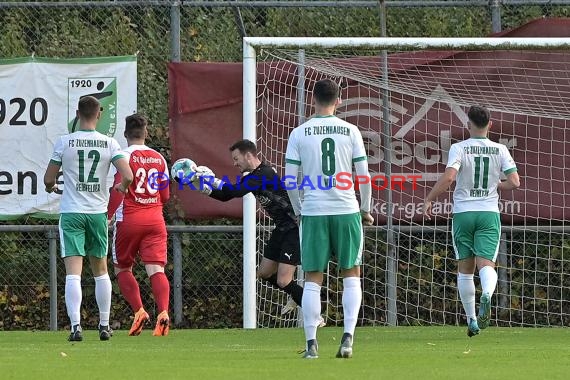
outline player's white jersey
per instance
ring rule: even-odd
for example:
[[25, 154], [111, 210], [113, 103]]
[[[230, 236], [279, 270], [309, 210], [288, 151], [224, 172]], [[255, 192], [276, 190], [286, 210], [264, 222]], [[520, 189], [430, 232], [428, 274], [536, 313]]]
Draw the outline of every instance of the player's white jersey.
[[353, 186], [345, 190], [336, 187], [336, 176], [341, 172], [344, 178], [352, 180], [353, 162], [361, 161], [367, 158], [361, 134], [356, 126], [331, 115], [326, 117], [314, 117], [293, 130], [289, 138], [286, 154], [286, 163], [300, 165], [303, 176], [298, 189], [303, 191], [303, 200], [301, 210], [301, 215], [334, 215], [355, 213], [360, 210]]
[[62, 166], [64, 187], [60, 205], [60, 213], [103, 213], [107, 211], [110, 184], [107, 179], [111, 162], [123, 156], [118, 142], [112, 138], [95, 131], [79, 131], [59, 137], [54, 146], [54, 150], [51, 161]]
[[453, 198], [453, 213], [469, 211], [488, 211], [499, 212], [498, 204], [499, 196], [497, 188], [502, 172], [508, 174], [517, 170], [516, 165], [506, 146], [492, 141], [486, 138], [472, 138], [452, 145], [450, 149], [447, 167], [452, 167], [458, 170]]

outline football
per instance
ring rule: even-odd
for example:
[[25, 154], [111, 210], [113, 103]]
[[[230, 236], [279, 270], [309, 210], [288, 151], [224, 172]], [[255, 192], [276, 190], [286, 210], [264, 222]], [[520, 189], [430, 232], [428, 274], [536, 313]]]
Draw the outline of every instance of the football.
[[191, 179], [196, 172], [198, 167], [194, 161], [188, 158], [181, 158], [174, 162], [171, 169], [171, 178], [178, 182], [180, 182], [181, 177], [187, 177]]

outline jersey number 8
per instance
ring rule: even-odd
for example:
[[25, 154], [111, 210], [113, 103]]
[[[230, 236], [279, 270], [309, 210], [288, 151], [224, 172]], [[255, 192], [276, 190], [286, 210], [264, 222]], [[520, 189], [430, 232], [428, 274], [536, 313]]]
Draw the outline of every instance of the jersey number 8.
[[321, 143], [321, 158], [322, 170], [323, 174], [327, 176], [331, 176], [335, 174], [336, 170], [335, 159], [335, 141], [331, 138], [324, 138]]

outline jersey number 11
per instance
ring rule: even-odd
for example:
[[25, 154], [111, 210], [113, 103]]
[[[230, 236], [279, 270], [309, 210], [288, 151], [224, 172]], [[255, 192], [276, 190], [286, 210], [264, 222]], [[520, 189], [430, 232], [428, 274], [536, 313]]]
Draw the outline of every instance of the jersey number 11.
[[[474, 157], [475, 164], [474, 177], [474, 188], [479, 188], [481, 182], [481, 189], [488, 189], [489, 163], [489, 157]], [[482, 181], [481, 179], [481, 160], [483, 164]]]

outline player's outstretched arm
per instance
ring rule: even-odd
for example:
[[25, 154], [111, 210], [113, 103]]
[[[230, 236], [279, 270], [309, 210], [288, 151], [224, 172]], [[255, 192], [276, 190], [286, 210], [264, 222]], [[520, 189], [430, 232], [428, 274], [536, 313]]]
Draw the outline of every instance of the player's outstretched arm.
[[302, 205], [300, 199], [300, 192], [297, 186], [298, 174], [300, 168], [302, 168], [302, 159], [300, 145], [297, 137], [300, 133], [298, 128], [295, 128], [290, 134], [285, 154], [285, 175], [282, 179], [282, 181], [285, 186], [294, 212], [296, 216], [301, 215], [301, 211]]
[[[161, 185], [162, 185], [164, 180], [164, 182], [169, 186], [161, 186], [159, 188], [159, 193], [161, 201], [163, 205], [167, 203], [170, 198], [170, 184], [169, 179], [165, 180], [161, 178]], [[163, 166], [162, 171], [163, 174], [169, 173], [169, 171], [168, 166], [166, 160], [162, 156], [161, 154], [162, 162]]]
[[49, 193], [51, 193], [56, 190], [57, 190], [56, 181], [57, 175], [59, 172], [61, 165], [59, 165], [54, 161], [50, 161], [44, 175], [44, 179], [45, 191]]
[[242, 182], [233, 184], [229, 183], [223, 183], [219, 186], [213, 186], [211, 193], [209, 195], [210, 197], [223, 202], [228, 201], [235, 198], [239, 198], [243, 197], [247, 194], [261, 187], [261, 179], [256, 178], [250, 175], [244, 177]]
[[[360, 198], [360, 205], [362, 221], [364, 225], [371, 225], [374, 223], [374, 219], [370, 213], [371, 207], [371, 197], [372, 191], [371, 182], [359, 184]], [[367, 160], [356, 161], [355, 164], [356, 174], [359, 176], [365, 176], [370, 177], [368, 167]]]
[[44, 175], [44, 183], [46, 192], [51, 193], [57, 189], [56, 182], [57, 176], [61, 167], [64, 148], [64, 145], [61, 137], [56, 140], [56, 142], [54, 145], [54, 150], [46, 171]]
[[113, 161], [113, 165], [116, 167], [118, 172], [121, 176], [121, 183], [114, 186], [114, 189], [119, 192], [126, 193], [129, 185], [132, 183], [134, 177], [128, 161], [124, 156]]
[[424, 201], [423, 214], [429, 219], [431, 219], [431, 204], [437, 197], [443, 193], [448, 190], [451, 185], [455, 180], [458, 171], [452, 167], [447, 167], [445, 173], [441, 176], [428, 195]]
[[518, 174], [519, 173], [515, 171], [507, 175], [506, 180], [506, 181], [499, 182], [498, 187], [499, 190], [505, 191], [517, 189], [520, 185], [520, 179]]
[[117, 172], [114, 177], [113, 189], [111, 188], [108, 206], [107, 216], [109, 221], [112, 220], [117, 209], [122, 202], [124, 198], [124, 193], [119, 192], [117, 191], [113, 191], [114, 188], [121, 183], [121, 175]]
[[301, 211], [301, 204], [299, 190], [297, 184], [297, 178], [299, 169], [298, 165], [290, 162], [286, 162], [285, 169], [285, 176], [283, 177], [283, 181], [286, 188], [294, 212], [296, 216], [300, 215]]
[[249, 174], [243, 177], [241, 182], [232, 184], [216, 177], [213, 171], [209, 168], [205, 166], [197, 166], [195, 177], [192, 182], [193, 186], [199, 190], [199, 192], [207, 195], [214, 199], [225, 202], [235, 198], [240, 198], [253, 191], [260, 188], [262, 184], [262, 179]]

